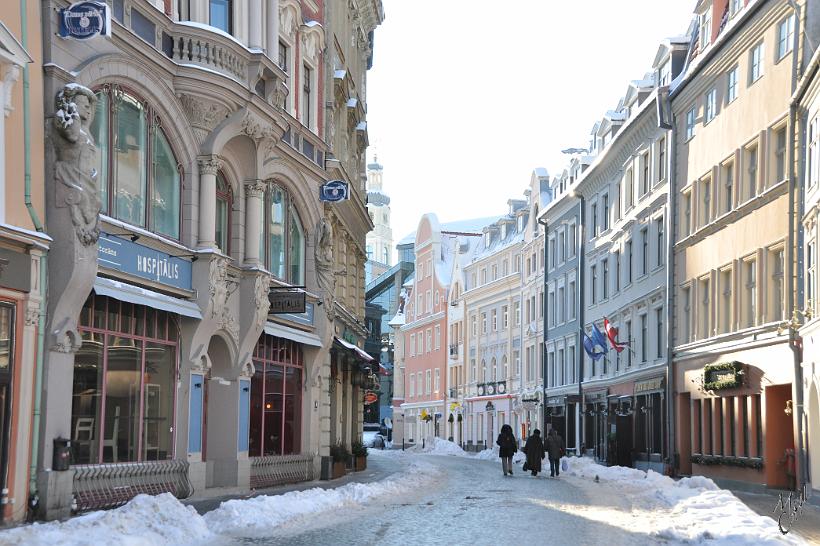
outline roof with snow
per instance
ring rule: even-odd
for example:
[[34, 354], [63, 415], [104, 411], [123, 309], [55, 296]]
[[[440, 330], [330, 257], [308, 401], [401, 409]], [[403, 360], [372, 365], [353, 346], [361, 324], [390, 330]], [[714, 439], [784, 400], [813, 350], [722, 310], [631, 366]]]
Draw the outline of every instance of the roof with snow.
[[[501, 215], [496, 216], [455, 221], [440, 224], [441, 231], [449, 233], [473, 233], [480, 234], [483, 228], [499, 219]], [[399, 241], [396, 245], [402, 245], [411, 244], [415, 242], [416, 231], [414, 230]]]

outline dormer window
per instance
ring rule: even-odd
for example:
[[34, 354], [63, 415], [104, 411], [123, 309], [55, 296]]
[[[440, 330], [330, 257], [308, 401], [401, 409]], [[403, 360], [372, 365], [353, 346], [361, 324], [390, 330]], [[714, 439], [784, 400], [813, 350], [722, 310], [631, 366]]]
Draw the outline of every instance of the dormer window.
[[517, 219], [517, 226], [518, 232], [519, 232], [523, 231], [524, 227], [524, 220], [523, 215], [519, 215]]
[[712, 23], [711, 5], [709, 5], [704, 13], [699, 15], [699, 44], [701, 50], [708, 46], [711, 41]]
[[488, 231], [484, 233], [485, 241], [485, 247], [489, 247], [491, 240], [491, 235], [489, 231]]
[[659, 74], [659, 78], [660, 86], [665, 86], [671, 84], [671, 62], [667, 61], [660, 67]]

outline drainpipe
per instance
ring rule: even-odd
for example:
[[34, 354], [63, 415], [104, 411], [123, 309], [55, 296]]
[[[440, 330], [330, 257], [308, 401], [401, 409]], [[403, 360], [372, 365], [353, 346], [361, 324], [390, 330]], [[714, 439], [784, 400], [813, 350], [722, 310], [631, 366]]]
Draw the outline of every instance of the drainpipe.
[[[667, 253], [666, 308], [667, 312], [666, 331], [667, 346], [666, 351], [667, 364], [666, 373], [667, 406], [668, 452], [671, 468], [671, 475], [675, 476], [680, 465], [676, 463], [676, 421], [674, 381], [675, 377], [674, 354], [674, 330], [673, 326], [674, 316], [675, 269], [674, 236], [677, 224], [677, 200], [676, 179], [677, 157], [675, 153], [677, 135], [678, 137], [676, 118], [672, 115], [670, 135], [667, 142], [672, 151], [668, 151], [669, 163], [667, 188], [668, 194], [667, 230], [666, 237]], [[671, 97], [667, 99], [671, 103]]]
[[[40, 291], [41, 299], [38, 323], [37, 346], [32, 427], [32, 438], [29, 489], [29, 504], [37, 505], [37, 463], [39, 451], [41, 406], [42, 400], [41, 394], [42, 388], [46, 307], [47, 258], [44, 254], [39, 260], [40, 274]], [[30, 84], [28, 63], [23, 68], [24, 175], [24, 202], [35, 229], [39, 232], [45, 231], [43, 225], [32, 203], [31, 190]], [[24, 48], [28, 47], [27, 16], [27, 0], [20, 0], [21, 36], [21, 41]]]
[[[795, 301], [795, 288], [800, 291], [800, 284], [795, 282], [794, 260], [800, 259], [800, 253], [796, 246], [802, 239], [802, 223], [797, 214], [796, 198], [799, 194], [797, 186], [798, 173], [795, 164], [795, 131], [797, 119], [797, 105], [798, 99], [794, 96], [800, 72], [799, 47], [800, 26], [802, 10], [793, 0], [788, 1], [794, 10], [795, 28], [792, 54], [793, 62], [791, 85], [792, 100], [790, 101], [788, 127], [791, 132], [787, 148], [787, 164], [790, 165], [788, 185], [788, 204], [787, 257], [786, 261], [787, 267], [785, 274], [790, 283], [787, 292], [787, 306], [788, 318], [799, 316], [799, 310], [802, 303], [802, 293], [798, 293], [797, 301]], [[794, 378], [792, 385], [792, 395], [794, 410], [793, 431], [796, 441], [796, 486], [801, 492], [806, 480], [806, 461], [803, 438], [803, 416], [804, 412], [803, 393], [802, 350], [798, 346], [801, 341], [796, 330], [797, 324], [791, 324], [788, 330], [789, 346], [792, 351]]]
[[583, 455], [580, 448], [585, 438], [586, 429], [584, 416], [583, 391], [582, 387], [584, 374], [584, 356], [585, 352], [583, 344], [583, 338], [580, 334], [584, 329], [585, 289], [584, 275], [585, 267], [585, 197], [573, 190], [570, 195], [579, 198], [579, 216], [578, 229], [579, 243], [578, 258], [579, 262], [578, 273], [578, 285], [579, 289], [578, 302], [579, 306], [577, 315], [579, 331], [577, 333], [579, 342], [578, 345], [578, 361], [579, 365], [578, 374], [578, 388], [579, 398], [577, 408], [577, 418], [580, 426], [578, 428], [580, 432], [576, 442], [578, 446], [579, 455]]
[[547, 376], [548, 369], [547, 362], [548, 321], [550, 310], [548, 307], [548, 294], [547, 294], [549, 263], [549, 252], [548, 225], [544, 217], [543, 221], [538, 219], [539, 224], [543, 225], [544, 229], [544, 240], [545, 244], [544, 251], [544, 277], [542, 299], [542, 304], [544, 309], [543, 326], [543, 338], [544, 336], [542, 355], [542, 377], [543, 381], [542, 390], [543, 396], [542, 400], [543, 406], [542, 410], [544, 429], [546, 432], [547, 416], [547, 395], [546, 397], [548, 383]]

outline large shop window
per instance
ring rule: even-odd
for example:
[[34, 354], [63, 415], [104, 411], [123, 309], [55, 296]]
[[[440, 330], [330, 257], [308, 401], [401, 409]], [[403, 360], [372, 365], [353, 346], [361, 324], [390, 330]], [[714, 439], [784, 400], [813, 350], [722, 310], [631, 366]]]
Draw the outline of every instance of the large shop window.
[[6, 473], [9, 457], [11, 438], [11, 412], [14, 346], [14, 337], [15, 307], [11, 302], [0, 302], [0, 487], [7, 487], [7, 477]]
[[166, 136], [157, 113], [141, 99], [117, 86], [107, 86], [95, 92], [98, 99], [95, 117], [91, 128], [92, 134], [100, 149], [99, 162], [97, 167], [102, 211], [128, 223], [145, 228], [174, 239], [179, 239], [180, 211], [181, 168], [177, 161]]
[[267, 269], [276, 277], [296, 285], [304, 285], [304, 252], [305, 240], [304, 231], [298, 214], [287, 191], [278, 185], [270, 184], [265, 194], [265, 212], [262, 223], [260, 246], [260, 256], [264, 258]]
[[299, 453], [301, 449], [301, 416], [303, 369], [302, 345], [289, 340], [263, 334], [255, 349], [253, 359], [256, 371], [251, 381], [251, 404], [249, 450], [249, 456], [285, 455]]
[[72, 463], [87, 464], [171, 459], [174, 455], [173, 444], [175, 389], [177, 373], [178, 317], [173, 314], [92, 294], [82, 310], [79, 329], [84, 342], [75, 357], [71, 421]]

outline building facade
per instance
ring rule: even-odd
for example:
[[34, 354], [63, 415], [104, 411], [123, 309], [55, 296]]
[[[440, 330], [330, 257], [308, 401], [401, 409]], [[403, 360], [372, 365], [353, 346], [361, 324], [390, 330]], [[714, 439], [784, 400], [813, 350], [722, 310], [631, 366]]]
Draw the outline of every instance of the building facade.
[[39, 3], [4, 3], [0, 8], [0, 101], [3, 110], [0, 116], [0, 249], [0, 523], [18, 522], [25, 519], [28, 495], [31, 488], [32, 468], [38, 448], [38, 439], [34, 433], [39, 421], [39, 385], [42, 375], [42, 335], [44, 331], [47, 254], [52, 240], [44, 232], [45, 213], [43, 176], [42, 33]]
[[[57, 38], [60, 1], [43, 3], [45, 39], [46, 198], [47, 230], [59, 248], [49, 261], [49, 296], [37, 486], [42, 517], [61, 518], [71, 512], [114, 506], [143, 491], [170, 491], [180, 496], [212, 486], [260, 487], [281, 482], [285, 466], [304, 479], [326, 474], [330, 445], [357, 440], [361, 430], [360, 394], [371, 366], [364, 350], [364, 239], [371, 226], [364, 204], [364, 77], [372, 55], [372, 32], [383, 17], [380, 1], [353, 6], [337, 1], [197, 2], [179, 3], [129, 0], [113, 4], [112, 38], [81, 42]], [[318, 201], [314, 188], [331, 178], [350, 182], [351, 199], [331, 207]], [[290, 313], [279, 296], [306, 293], [305, 313]], [[63, 471], [54, 456], [68, 443], [71, 465]], [[108, 494], [101, 484], [117, 475], [119, 494]]]
[[545, 226], [549, 266], [545, 268], [544, 279], [549, 300], [543, 322], [544, 340], [548, 363], [552, 359], [552, 367], [547, 370], [544, 391], [546, 422], [550, 428], [555, 428], [564, 439], [567, 448], [579, 453], [581, 433], [581, 407], [579, 365], [579, 358], [583, 358], [583, 349], [580, 343], [579, 308], [580, 302], [579, 265], [581, 224], [580, 219], [580, 201], [571, 193], [584, 170], [588, 167], [593, 157], [586, 155], [572, 156], [567, 168], [551, 179], [551, 188], [554, 198], [540, 213], [538, 222]]
[[817, 17], [810, 2], [747, 2], [699, 1], [685, 74], [672, 84], [671, 107], [674, 118], [672, 206], [677, 219], [674, 225], [674, 334], [673, 375], [676, 394], [674, 429], [678, 453], [679, 472], [778, 487], [793, 486], [794, 473], [787, 461], [795, 448], [798, 426], [792, 405], [801, 377], [795, 375], [794, 356], [784, 324], [794, 300], [793, 284], [784, 279], [795, 257], [788, 221], [790, 209], [786, 143], [793, 130], [788, 114], [791, 95], [804, 68], [805, 24]]

